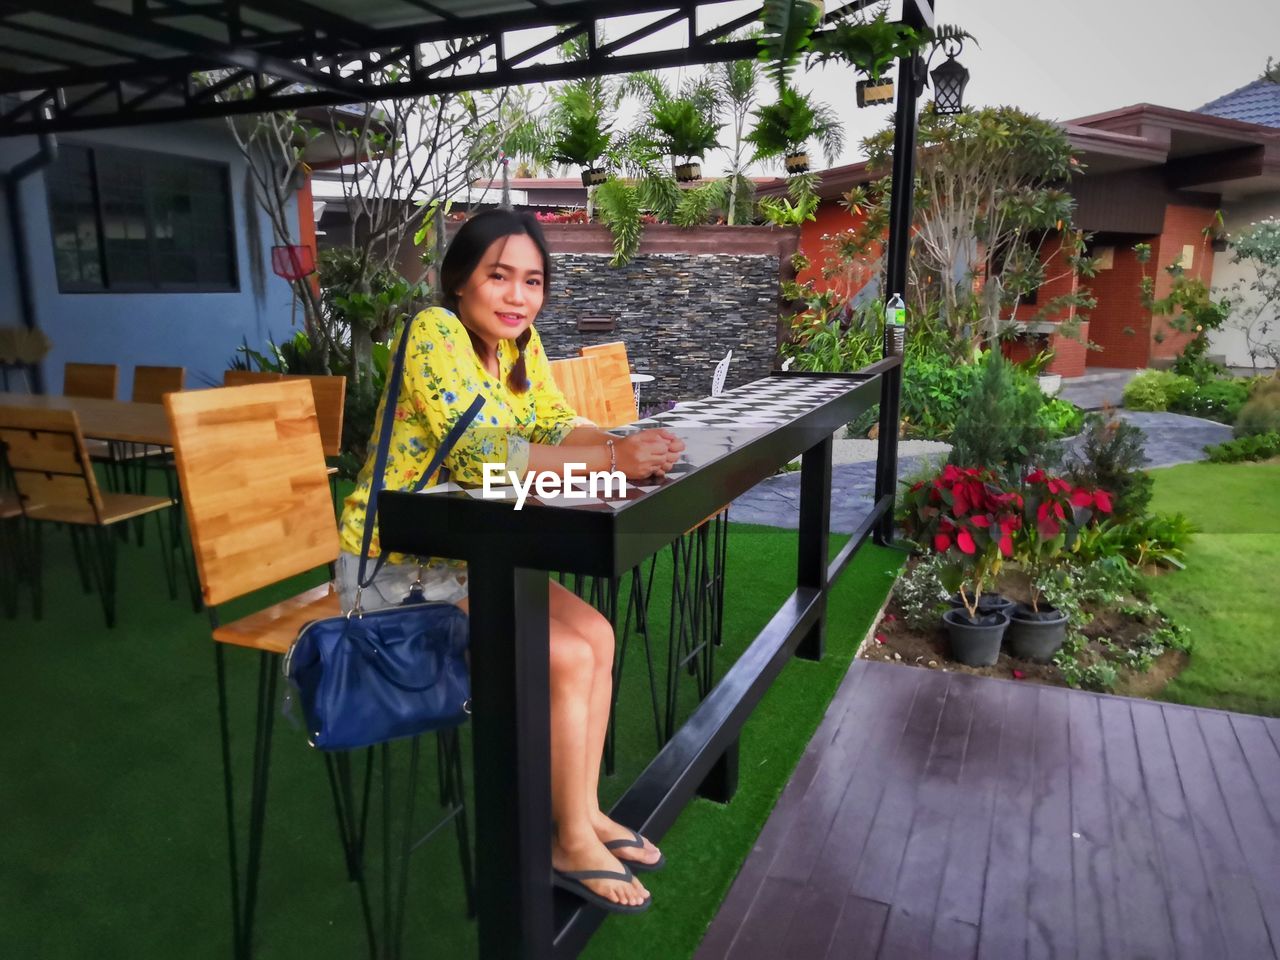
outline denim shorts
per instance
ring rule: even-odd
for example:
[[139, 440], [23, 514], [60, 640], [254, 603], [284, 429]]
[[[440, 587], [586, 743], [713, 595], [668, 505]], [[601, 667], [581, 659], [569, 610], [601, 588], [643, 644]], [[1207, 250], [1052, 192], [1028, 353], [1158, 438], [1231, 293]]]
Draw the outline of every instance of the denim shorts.
[[[456, 604], [468, 595], [466, 566], [450, 566], [436, 559], [420, 567], [416, 564], [384, 564], [372, 583], [361, 592], [361, 605], [364, 610], [369, 611], [397, 605], [403, 600], [418, 577], [420, 568], [425, 600], [432, 602], [446, 602]], [[360, 556], [342, 550], [337, 561], [336, 579], [342, 610], [348, 611], [353, 607], [360, 560]], [[366, 578], [376, 564], [376, 558], [371, 558], [366, 569]]]

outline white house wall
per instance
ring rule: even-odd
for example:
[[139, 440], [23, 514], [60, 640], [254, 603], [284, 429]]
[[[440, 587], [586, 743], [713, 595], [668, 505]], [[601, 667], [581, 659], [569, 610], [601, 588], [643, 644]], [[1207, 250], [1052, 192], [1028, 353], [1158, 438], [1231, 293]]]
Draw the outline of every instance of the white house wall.
[[[1233, 202], [1223, 208], [1224, 225], [1228, 234], [1234, 234], [1260, 220], [1280, 217], [1280, 192], [1257, 195]], [[1224, 355], [1229, 366], [1238, 367], [1252, 367], [1244, 331], [1235, 328], [1231, 319], [1224, 328], [1210, 334], [1211, 354]], [[1225, 295], [1239, 282], [1252, 280], [1252, 272], [1245, 265], [1232, 263], [1232, 250], [1216, 252], [1213, 268], [1213, 294], [1219, 297]], [[1280, 339], [1280, 314], [1274, 306], [1268, 313], [1274, 325], [1270, 338], [1274, 340]]]
[[[63, 364], [68, 361], [105, 362], [120, 365], [119, 397], [129, 397], [134, 365], [141, 364], [185, 366], [189, 387], [217, 382], [243, 338], [256, 350], [266, 345], [269, 333], [278, 341], [289, 336], [292, 298], [288, 284], [270, 271], [271, 228], [264, 214], [257, 212], [258, 245], [248, 242], [245, 194], [245, 165], [235, 145], [219, 123], [156, 126], [63, 135], [59, 143], [114, 145], [228, 163], [239, 287], [238, 291], [209, 293], [62, 293], [58, 290], [43, 170], [22, 180], [21, 196], [37, 323], [54, 345], [43, 367], [46, 392], [61, 393]], [[0, 200], [0, 326], [22, 325], [8, 210]], [[38, 150], [35, 138], [0, 139], [0, 170], [6, 171]], [[251, 269], [250, 256], [255, 249], [261, 253], [260, 270]]]

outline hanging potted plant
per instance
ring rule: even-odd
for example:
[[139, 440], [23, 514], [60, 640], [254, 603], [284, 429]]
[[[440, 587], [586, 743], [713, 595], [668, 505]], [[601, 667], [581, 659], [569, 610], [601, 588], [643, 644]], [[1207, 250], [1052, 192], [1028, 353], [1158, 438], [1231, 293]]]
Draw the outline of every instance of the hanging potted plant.
[[808, 143], [817, 138], [829, 163], [833, 162], [843, 146], [843, 131], [834, 111], [828, 105], [815, 103], [809, 96], [787, 86], [780, 94], [777, 102], [759, 107], [753, 112], [756, 119], [755, 128], [743, 138], [755, 147], [754, 161], [782, 157], [788, 175], [804, 173], [809, 169]]
[[1007, 559], [1014, 553], [1014, 535], [1022, 523], [1022, 498], [1018, 493], [1002, 490], [993, 471], [985, 468], [960, 468], [949, 464], [931, 481], [923, 481], [911, 486], [904, 497], [904, 530], [916, 540], [946, 558], [940, 575], [947, 590], [958, 592], [962, 605], [943, 613], [953, 659], [970, 666], [988, 666], [996, 663], [1010, 618], [1006, 611], [983, 608], [981, 599]]
[[611, 147], [610, 123], [606, 118], [602, 93], [588, 81], [567, 85], [555, 94], [555, 104], [549, 120], [548, 158], [555, 162], [570, 164], [584, 168], [581, 175], [583, 185], [590, 188], [604, 182], [608, 177], [608, 171], [598, 163]]
[[1012, 611], [1007, 636], [1012, 656], [1042, 663], [1050, 662], [1064, 641], [1068, 624], [1067, 614], [1048, 603], [1043, 592], [1044, 585], [1066, 553], [1072, 549], [1080, 530], [1098, 515], [1111, 513], [1110, 495], [1105, 491], [1074, 487], [1066, 481], [1037, 470], [1026, 477], [1021, 527], [1015, 532], [1015, 553], [1019, 564], [1028, 575], [1031, 592], [1031, 604], [1016, 604]]
[[914, 55], [933, 35], [927, 31], [918, 31], [904, 24], [889, 21], [884, 8], [867, 20], [862, 10], [850, 12], [835, 23], [832, 28], [814, 36], [812, 44], [814, 62], [841, 60], [851, 64], [866, 76], [856, 84], [856, 99], [858, 107], [893, 102], [893, 80], [888, 71], [899, 57]]
[[673, 168], [675, 179], [681, 183], [701, 179], [700, 161], [708, 151], [720, 147], [717, 136], [719, 128], [714, 91], [704, 85], [690, 91], [686, 96], [656, 98], [650, 108], [649, 125], [656, 145], [676, 162]]

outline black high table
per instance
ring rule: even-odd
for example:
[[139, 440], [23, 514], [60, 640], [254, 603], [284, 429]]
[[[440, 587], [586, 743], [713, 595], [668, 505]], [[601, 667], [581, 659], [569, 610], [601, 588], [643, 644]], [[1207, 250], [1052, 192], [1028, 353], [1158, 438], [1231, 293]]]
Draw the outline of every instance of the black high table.
[[549, 743], [548, 572], [560, 571], [619, 578], [800, 454], [802, 458], [797, 589], [613, 808], [613, 818], [659, 839], [696, 791], [727, 802], [736, 784], [738, 734], [751, 711], [791, 655], [818, 660], [823, 653], [827, 588], [893, 504], [892, 481], [881, 477], [873, 510], [835, 560], [828, 560], [833, 433], [895, 390], [901, 360], [893, 356], [856, 374], [838, 375], [783, 372], [634, 426], [666, 425], [688, 439], [692, 463], [648, 492], [632, 491], [625, 505], [547, 505], [530, 501], [518, 512], [510, 502], [478, 499], [466, 493], [383, 493], [377, 514], [382, 548], [398, 552], [465, 559], [469, 569], [479, 952], [481, 959], [575, 957], [604, 917], [602, 912], [550, 886], [551, 825]]

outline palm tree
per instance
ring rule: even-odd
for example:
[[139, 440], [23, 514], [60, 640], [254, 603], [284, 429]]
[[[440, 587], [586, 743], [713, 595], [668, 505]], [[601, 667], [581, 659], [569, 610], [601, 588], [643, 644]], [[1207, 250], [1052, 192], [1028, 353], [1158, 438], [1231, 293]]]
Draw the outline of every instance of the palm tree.
[[787, 173], [803, 173], [808, 167], [807, 150], [809, 142], [814, 139], [818, 140], [828, 163], [833, 165], [844, 144], [843, 129], [834, 110], [828, 105], [815, 102], [811, 97], [787, 86], [782, 90], [777, 101], [758, 108], [753, 112], [757, 122], [752, 132], [745, 137], [746, 141], [755, 145], [754, 161], [784, 156]]
[[731, 226], [739, 221], [740, 206], [749, 212], [753, 199], [754, 187], [745, 174], [751, 160], [745, 156], [745, 138], [747, 122], [756, 103], [756, 87], [759, 77], [759, 69], [756, 60], [741, 60], [722, 63], [714, 71], [712, 80], [729, 115], [729, 123], [734, 135], [730, 149], [729, 192], [727, 222]]

